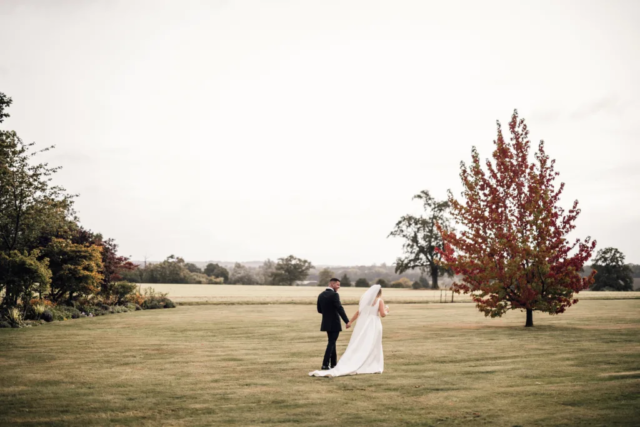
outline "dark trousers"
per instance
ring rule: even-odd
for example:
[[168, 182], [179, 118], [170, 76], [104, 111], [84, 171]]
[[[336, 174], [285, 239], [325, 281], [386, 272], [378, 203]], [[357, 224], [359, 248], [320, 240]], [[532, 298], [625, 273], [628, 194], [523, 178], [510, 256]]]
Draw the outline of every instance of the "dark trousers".
[[328, 341], [327, 347], [325, 352], [323, 361], [322, 366], [325, 367], [333, 367], [337, 365], [337, 359], [336, 342], [341, 331], [327, 331]]

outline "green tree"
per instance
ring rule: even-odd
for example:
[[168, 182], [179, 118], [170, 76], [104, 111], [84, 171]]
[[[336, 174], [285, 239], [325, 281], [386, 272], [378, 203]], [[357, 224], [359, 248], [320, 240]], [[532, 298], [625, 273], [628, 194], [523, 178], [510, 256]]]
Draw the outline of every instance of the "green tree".
[[41, 296], [48, 291], [51, 280], [51, 272], [48, 267], [48, 259], [39, 260], [40, 252], [34, 249], [30, 254], [17, 251], [12, 251], [5, 253], [0, 251], [0, 294], [5, 293], [0, 307], [5, 308], [16, 307], [21, 299], [25, 311], [35, 292]]
[[375, 283], [380, 285], [383, 288], [391, 287], [388, 281], [382, 278], [380, 278], [373, 281], [375, 282]]
[[203, 272], [201, 268], [192, 263], [185, 263], [185, 267], [189, 272], [194, 273], [201, 273]]
[[[318, 286], [322, 286], [326, 287], [329, 285], [330, 279], [334, 277], [335, 273], [329, 269], [327, 268], [323, 268], [319, 273], [319, 275]], [[341, 281], [341, 285], [343, 285], [342, 283]]]
[[370, 285], [367, 279], [365, 278], [358, 278], [355, 283], [355, 287], [370, 287]]
[[275, 270], [272, 276], [273, 285], [288, 286], [293, 286], [298, 281], [304, 280], [308, 277], [309, 271], [314, 266], [307, 260], [301, 259], [291, 255], [285, 258], [280, 258], [275, 266]]
[[103, 270], [101, 248], [95, 245], [88, 246], [76, 244], [62, 239], [53, 239], [43, 252], [43, 256], [49, 259], [49, 267], [52, 272], [50, 297], [52, 301], [56, 302], [73, 300], [77, 297], [97, 293], [103, 280]]
[[[34, 143], [26, 144], [19, 138], [15, 131], [0, 130], [0, 251], [36, 249], [39, 245], [38, 241], [41, 235], [46, 234], [57, 235], [59, 228], [69, 227], [69, 220], [75, 220], [72, 204], [73, 196], [67, 195], [65, 188], [50, 185], [51, 177], [61, 168], [51, 168], [46, 164], [33, 164], [34, 156], [54, 148], [49, 147], [33, 152]], [[0, 93], [0, 121], [9, 115], [4, 111], [11, 103], [11, 99]]]
[[[127, 287], [121, 283], [126, 273], [135, 271], [138, 267], [130, 261], [128, 257], [118, 255], [118, 246], [113, 239], [104, 239], [101, 233], [94, 233], [82, 227], [76, 226], [75, 230], [71, 231], [69, 240], [73, 243], [88, 246], [95, 245], [101, 248], [102, 263], [103, 269], [101, 272], [103, 279], [101, 285], [101, 293], [105, 296], [109, 297], [114, 293], [121, 294], [122, 290]], [[47, 246], [54, 236], [41, 236], [40, 241], [43, 247]], [[120, 290], [115, 290], [114, 286], [121, 288]]]
[[422, 201], [426, 216], [404, 215], [396, 224], [394, 229], [388, 237], [399, 237], [404, 239], [403, 249], [404, 255], [397, 259], [395, 271], [400, 274], [413, 269], [419, 269], [430, 274], [434, 289], [438, 289], [438, 277], [445, 275], [453, 276], [451, 270], [442, 268], [438, 263], [442, 256], [436, 249], [444, 249], [441, 233], [436, 229], [436, 223], [446, 230], [450, 228], [448, 215], [449, 201], [436, 201], [426, 189], [412, 198]]
[[276, 263], [268, 258], [259, 269], [259, 280], [260, 284], [265, 285], [273, 285], [272, 279], [275, 271]]
[[348, 275], [345, 273], [340, 280], [341, 282], [341, 286], [344, 287], [352, 287], [353, 285]]
[[615, 248], [609, 247], [604, 249], [599, 250], [592, 264], [592, 268], [597, 271], [595, 277], [595, 281], [590, 288], [596, 291], [604, 290], [627, 291], [633, 290], [633, 272], [630, 266], [624, 263], [625, 257], [623, 253]]
[[258, 279], [253, 273], [250, 268], [240, 263], [236, 262], [231, 272], [230, 276], [229, 283], [233, 284], [252, 285], [258, 284]]
[[137, 269], [121, 271], [122, 279], [129, 282], [138, 283], [145, 283], [145, 268], [135, 268]]
[[5, 118], [10, 117], [10, 115], [4, 111], [12, 104], [12, 99], [3, 93], [0, 92], [0, 123], [2, 123], [3, 122]]
[[[428, 280], [425, 276], [421, 275], [418, 280], [421, 285], [422, 288], [426, 289], [430, 288], [430, 285]], [[438, 288], [433, 288], [436, 289]], [[437, 287], [437, 284], [436, 285]]]
[[210, 277], [217, 277], [223, 279], [224, 283], [228, 283], [230, 279], [230, 274], [228, 270], [224, 267], [216, 263], [208, 263], [204, 270], [204, 274]]
[[160, 263], [148, 265], [144, 270], [143, 277], [145, 282], [150, 283], [163, 283], [186, 284], [191, 283], [193, 279], [191, 274], [184, 264], [186, 264], [183, 258], [171, 255]]
[[203, 272], [208, 276], [214, 276], [214, 273], [219, 264], [216, 263], [208, 263], [205, 267], [205, 268]]

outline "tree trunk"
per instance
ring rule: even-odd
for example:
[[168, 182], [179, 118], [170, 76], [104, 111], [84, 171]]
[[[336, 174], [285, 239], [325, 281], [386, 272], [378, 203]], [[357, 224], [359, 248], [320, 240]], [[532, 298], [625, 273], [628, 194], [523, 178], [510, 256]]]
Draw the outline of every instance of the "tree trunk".
[[430, 268], [432, 280], [432, 287], [433, 289], [437, 289], [439, 288], [438, 283], [438, 266], [434, 264]]
[[533, 315], [533, 310], [529, 309], [526, 309], [526, 323], [525, 327], [533, 327], [533, 320], [532, 313]]

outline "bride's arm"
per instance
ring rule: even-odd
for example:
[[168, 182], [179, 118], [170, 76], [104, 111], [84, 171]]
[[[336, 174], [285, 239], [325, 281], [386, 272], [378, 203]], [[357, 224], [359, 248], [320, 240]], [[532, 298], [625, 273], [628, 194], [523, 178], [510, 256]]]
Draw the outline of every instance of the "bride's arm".
[[380, 317], [386, 317], [386, 316], [389, 312], [386, 308], [383, 300], [381, 298], [379, 301], [379, 313]]
[[347, 328], [349, 328], [357, 319], [359, 315], [359, 311], [357, 311], [351, 318], [350, 322], [347, 324]]

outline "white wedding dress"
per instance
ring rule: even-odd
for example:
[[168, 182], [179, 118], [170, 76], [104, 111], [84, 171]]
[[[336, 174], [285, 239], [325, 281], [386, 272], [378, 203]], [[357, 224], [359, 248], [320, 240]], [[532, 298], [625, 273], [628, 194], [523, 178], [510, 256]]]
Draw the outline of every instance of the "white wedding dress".
[[382, 373], [384, 364], [382, 342], [382, 324], [379, 314], [379, 298], [377, 298], [381, 285], [374, 285], [361, 296], [359, 307], [359, 314], [350, 340], [347, 348], [335, 367], [329, 370], [319, 370], [309, 373], [310, 376], [327, 377], [333, 377], [349, 375]]

